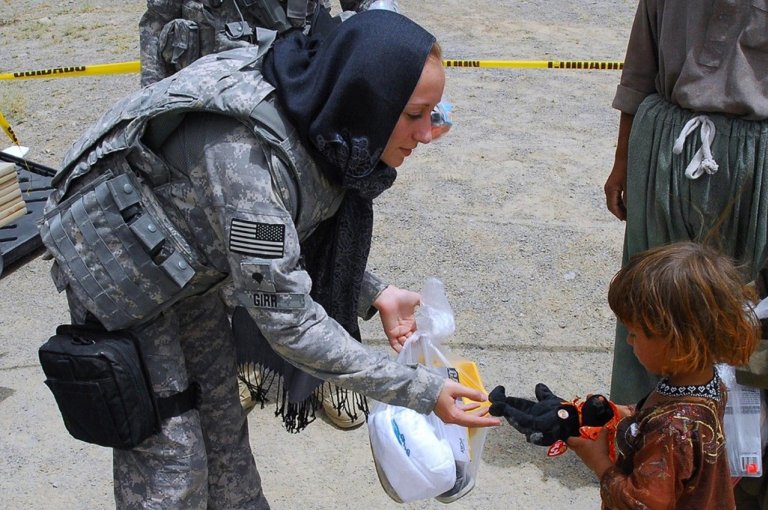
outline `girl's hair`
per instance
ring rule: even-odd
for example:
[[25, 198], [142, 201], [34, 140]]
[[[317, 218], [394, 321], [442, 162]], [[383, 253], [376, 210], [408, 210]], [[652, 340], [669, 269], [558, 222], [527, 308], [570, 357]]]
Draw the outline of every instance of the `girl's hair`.
[[742, 283], [742, 276], [729, 258], [704, 245], [692, 242], [680, 242], [651, 249], [636, 255], [612, 279], [608, 295], [609, 306], [623, 323], [642, 328], [647, 337], [654, 337], [666, 343], [670, 349], [669, 369], [682, 372], [702, 369], [711, 364], [721, 362], [737, 365], [746, 363], [757, 344], [760, 334], [760, 323], [749, 305], [756, 299], [753, 288]]

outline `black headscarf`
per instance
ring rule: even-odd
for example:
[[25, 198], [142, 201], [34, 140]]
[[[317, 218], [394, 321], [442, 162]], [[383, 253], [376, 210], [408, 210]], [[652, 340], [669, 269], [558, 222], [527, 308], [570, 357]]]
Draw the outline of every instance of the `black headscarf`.
[[[392, 185], [396, 177], [395, 169], [384, 164], [380, 158], [389, 138], [417, 83], [435, 40], [433, 36], [405, 16], [387, 10], [372, 10], [358, 13], [322, 37], [309, 37], [296, 30], [277, 41], [265, 58], [262, 69], [265, 79], [275, 87], [278, 102], [299, 133], [320, 169], [329, 179], [345, 189], [345, 196], [336, 215], [323, 223], [301, 245], [306, 269], [313, 281], [311, 296], [356, 339], [361, 339], [357, 318], [358, 298], [370, 248], [373, 222], [372, 200]], [[298, 431], [308, 423], [317, 403], [317, 395], [311, 393], [322, 382], [285, 364], [281, 369], [266, 345], [257, 352], [257, 363], [283, 376], [284, 401], [278, 408], [289, 430]], [[233, 319], [236, 336], [245, 329], [243, 323], [247, 315], [241, 309]], [[356, 409], [350, 404], [343, 409], [352, 417]], [[357, 403], [361, 410], [367, 412], [364, 403]]]
[[319, 162], [328, 176], [346, 187], [354, 188], [356, 181], [370, 176], [379, 165], [379, 159], [400, 115], [417, 84], [428, 55], [435, 41], [433, 36], [405, 16], [386, 10], [371, 10], [354, 15], [334, 30], [322, 41], [307, 37], [297, 31], [278, 41], [265, 59], [262, 71], [266, 80], [274, 86], [279, 101], [308, 146], [320, 154]]

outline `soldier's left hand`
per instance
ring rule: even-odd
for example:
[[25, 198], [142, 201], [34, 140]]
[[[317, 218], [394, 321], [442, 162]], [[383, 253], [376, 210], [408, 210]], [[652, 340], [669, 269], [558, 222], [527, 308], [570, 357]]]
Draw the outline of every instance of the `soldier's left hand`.
[[373, 305], [379, 312], [385, 334], [394, 351], [399, 352], [407, 339], [416, 329], [415, 311], [420, 302], [420, 295], [415, 292], [403, 289], [390, 285], [384, 289], [374, 302]]
[[[463, 385], [450, 379], [446, 379], [435, 404], [434, 412], [444, 423], [460, 425], [466, 427], [495, 427], [501, 424], [499, 418], [487, 415], [489, 408], [479, 403], [487, 401], [487, 395], [480, 391]], [[475, 402], [466, 404], [460, 403], [462, 397], [466, 397]]]

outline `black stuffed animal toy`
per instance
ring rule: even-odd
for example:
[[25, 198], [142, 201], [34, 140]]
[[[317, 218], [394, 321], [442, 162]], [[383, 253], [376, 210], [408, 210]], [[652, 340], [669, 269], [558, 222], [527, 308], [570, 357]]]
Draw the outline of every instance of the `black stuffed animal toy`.
[[[533, 444], [550, 447], [548, 455], [552, 456], [562, 454], [566, 449], [565, 443], [569, 437], [578, 436], [595, 439], [602, 427], [609, 427], [609, 434], [615, 434], [615, 428], [620, 418], [618, 410], [614, 404], [602, 395], [592, 395], [583, 401], [578, 399], [569, 401], [557, 396], [544, 383], [538, 383], [535, 388], [536, 401], [513, 397], [506, 397], [504, 386], [498, 386], [491, 391], [488, 398], [492, 403], [489, 410], [491, 415], [499, 417], [503, 416], [515, 429], [525, 435], [527, 441]], [[613, 461], [616, 455], [611, 447], [611, 457]], [[609, 439], [609, 445], [613, 447], [613, 435]]]

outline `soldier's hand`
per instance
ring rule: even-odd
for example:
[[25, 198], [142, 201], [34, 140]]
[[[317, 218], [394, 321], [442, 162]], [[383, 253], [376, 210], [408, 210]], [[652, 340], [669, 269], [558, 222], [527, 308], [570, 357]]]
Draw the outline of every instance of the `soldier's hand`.
[[384, 289], [374, 302], [373, 305], [379, 312], [384, 332], [390, 344], [395, 351], [399, 353], [408, 338], [416, 330], [415, 312], [420, 302], [420, 294], [390, 285]]
[[[499, 426], [502, 422], [497, 418], [488, 416], [488, 407], [481, 407], [479, 403], [487, 401], [487, 396], [482, 392], [460, 384], [447, 378], [435, 405], [434, 412], [443, 422], [468, 427], [480, 427]], [[457, 398], [466, 397], [476, 402], [469, 404], [457, 403]]]

